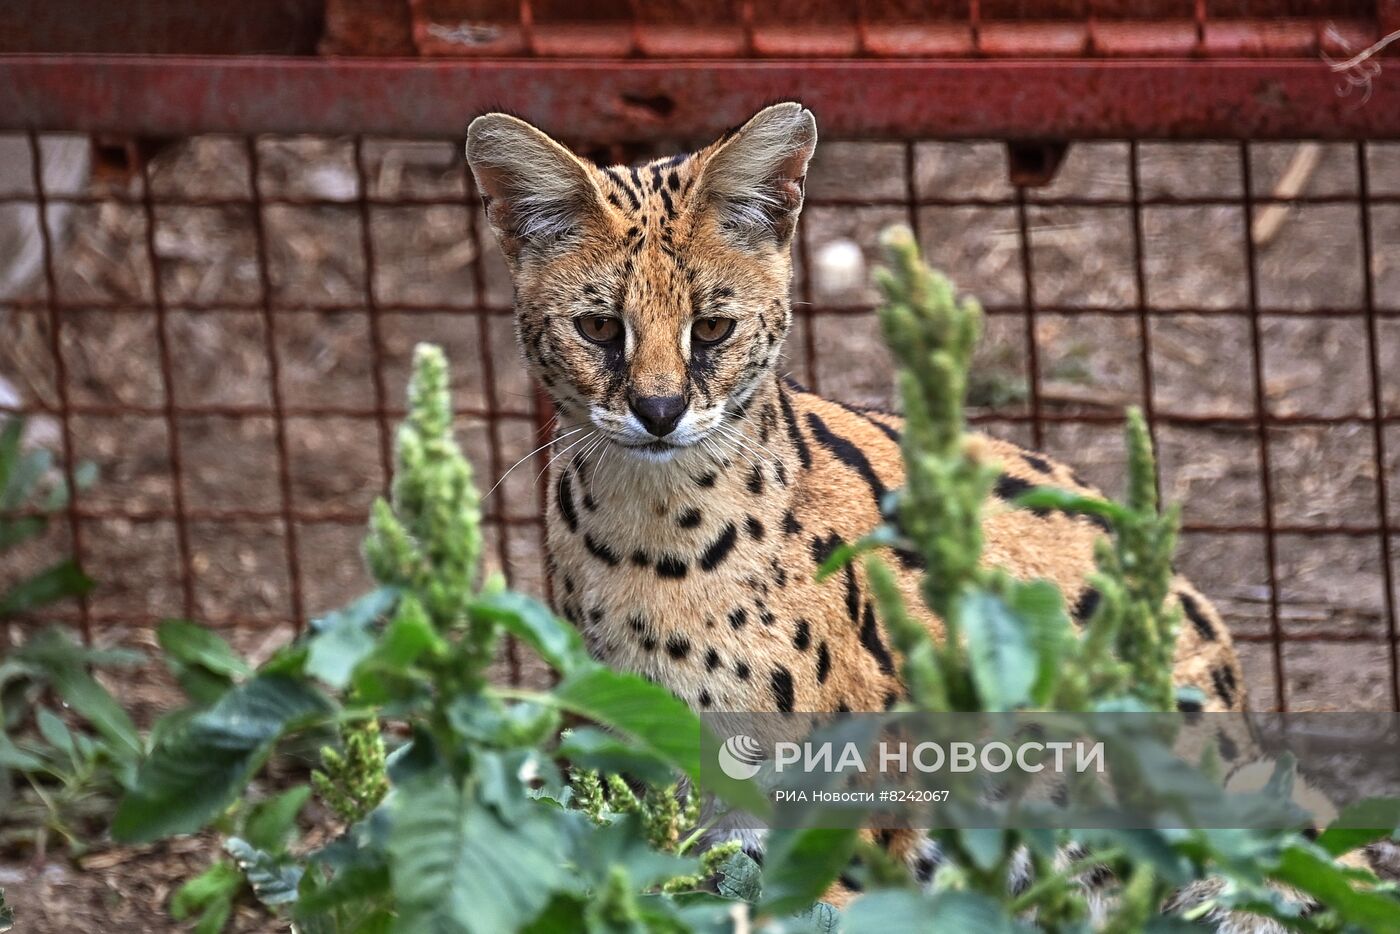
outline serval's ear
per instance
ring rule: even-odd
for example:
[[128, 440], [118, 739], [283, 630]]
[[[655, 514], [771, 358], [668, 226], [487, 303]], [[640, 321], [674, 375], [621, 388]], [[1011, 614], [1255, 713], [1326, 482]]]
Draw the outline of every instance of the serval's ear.
[[577, 231], [601, 203], [599, 192], [585, 165], [562, 145], [528, 123], [507, 114], [493, 113], [475, 118], [467, 131], [466, 156], [485, 204], [487, 216], [507, 257], [514, 261], [527, 249], [546, 249]]
[[768, 241], [784, 247], [791, 238], [803, 201], [804, 180], [817, 140], [816, 124], [812, 113], [796, 102], [788, 102], [766, 107], [730, 136], [712, 146], [701, 174], [700, 193], [717, 213], [721, 225], [741, 246], [754, 247]]

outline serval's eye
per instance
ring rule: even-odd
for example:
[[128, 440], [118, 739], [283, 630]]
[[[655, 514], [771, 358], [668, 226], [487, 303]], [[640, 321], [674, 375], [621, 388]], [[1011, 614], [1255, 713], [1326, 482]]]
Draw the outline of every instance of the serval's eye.
[[621, 319], [611, 315], [586, 315], [576, 319], [576, 326], [579, 332], [583, 337], [591, 342], [602, 345], [613, 343], [621, 337], [623, 332], [623, 327]]
[[716, 344], [726, 339], [733, 331], [735, 324], [734, 319], [719, 317], [704, 317], [696, 320], [693, 325], [692, 332], [694, 340], [701, 344]]

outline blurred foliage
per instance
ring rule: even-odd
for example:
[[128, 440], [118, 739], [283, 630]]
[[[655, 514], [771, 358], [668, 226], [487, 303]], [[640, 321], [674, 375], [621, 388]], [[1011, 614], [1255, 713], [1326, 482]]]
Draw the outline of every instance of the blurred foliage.
[[[111, 825], [119, 840], [140, 842], [212, 828], [224, 835], [226, 856], [176, 892], [170, 910], [205, 934], [221, 929], [244, 892], [307, 934], [354, 932], [831, 932], [1088, 930], [1087, 873], [1110, 898], [1103, 930], [1173, 932], [1216, 911], [1249, 910], [1299, 931], [1400, 931], [1400, 905], [1393, 888], [1333, 857], [1388, 833], [1333, 829], [1314, 840], [1284, 832], [939, 830], [931, 834], [947, 857], [927, 886], [851, 830], [808, 827], [768, 832], [761, 864], [712, 829], [728, 807], [763, 815], [762, 794], [744, 782], [699, 789], [703, 725], [684, 703], [644, 678], [607, 669], [589, 658], [578, 633], [541, 604], [480, 573], [481, 515], [471, 469], [453, 438], [447, 365], [436, 347], [417, 348], [407, 419], [398, 432], [392, 498], [374, 503], [364, 552], [377, 588], [314, 622], [305, 637], [253, 668], [208, 630], [174, 620], [159, 632], [166, 662], [191, 700], [142, 739], [91, 697], [73, 706], [106, 741], [128, 745], [129, 785]], [[1128, 416], [1129, 494], [1123, 505], [1033, 489], [1024, 504], [1100, 515], [1115, 531], [1095, 552], [1100, 606], [1080, 630], [1071, 625], [1058, 590], [1043, 581], [1021, 582], [982, 565], [981, 510], [997, 472], [966, 434], [963, 407], [981, 312], [921, 263], [908, 231], [892, 231], [881, 321], [896, 358], [908, 422], [903, 437], [908, 482], [886, 507], [891, 522], [831, 561], [862, 560], [900, 660], [910, 710], [1171, 710], [1177, 698], [1169, 674], [1177, 618], [1165, 608], [1177, 514], [1158, 509], [1151, 449], [1139, 414]], [[921, 598], [944, 622], [949, 636], [936, 643], [904, 604], [880, 552], [893, 545], [926, 562]], [[532, 648], [558, 675], [554, 688], [531, 689], [491, 684], [491, 666], [506, 635]], [[257, 779], [273, 753], [328, 738], [318, 768], [277, 795], [267, 796]], [[844, 913], [817, 902], [842, 873], [865, 891]], [[298, 818], [313, 796], [339, 819], [324, 831], [300, 837]], [[1218, 883], [1172, 916], [1161, 912], [1172, 893], [1207, 877]], [[1311, 911], [1280, 893], [1281, 883], [1318, 901]], [[71, 691], [83, 663], [58, 665]], [[1270, 791], [1287, 792], [1288, 775], [1280, 773]]]

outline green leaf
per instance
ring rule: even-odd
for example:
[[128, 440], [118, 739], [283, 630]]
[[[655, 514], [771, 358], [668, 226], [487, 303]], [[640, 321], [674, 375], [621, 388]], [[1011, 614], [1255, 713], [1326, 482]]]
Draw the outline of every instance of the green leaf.
[[128, 842], [143, 842], [172, 834], [193, 832], [205, 826], [237, 798], [283, 734], [325, 718], [333, 711], [330, 702], [312, 687], [281, 675], [260, 675], [228, 692], [216, 705], [172, 730], [141, 766], [135, 787], [122, 799], [111, 828], [115, 837]]
[[369, 627], [391, 610], [399, 598], [399, 589], [392, 587], [381, 587], [359, 598], [345, 607], [312, 622], [313, 634], [309, 642], [309, 652], [306, 662], [306, 672], [337, 689], [342, 689], [348, 684], [354, 668], [375, 649], [375, 639]]
[[1024, 509], [1061, 511], [1076, 514], [1100, 516], [1108, 520], [1116, 526], [1121, 525], [1129, 515], [1129, 510], [1115, 502], [1050, 487], [1037, 487], [1015, 498], [1015, 505]]
[[441, 774], [429, 776], [397, 790], [392, 803], [393, 824], [389, 844], [391, 875], [399, 912], [395, 930], [411, 934], [422, 932], [501, 932], [518, 930], [542, 911], [554, 892], [570, 885], [564, 870], [564, 840], [544, 808], [528, 809], [519, 823], [506, 824], [494, 810], [481, 805]]
[[605, 884], [611, 872], [618, 867], [624, 869], [631, 884], [639, 889], [647, 889], [677, 876], [694, 873], [698, 867], [697, 862], [654, 849], [648, 844], [644, 825], [637, 815], [626, 815], [615, 822], [596, 829], [585, 822], [579, 822], [584, 831], [576, 834], [573, 861], [579, 872], [586, 876], [595, 889]]
[[14, 924], [14, 915], [11, 909], [5, 901], [3, 890], [0, 890], [0, 934], [12, 929]]
[[243, 878], [234, 864], [224, 860], [219, 860], [211, 865], [200, 874], [188, 880], [177, 889], [171, 898], [169, 910], [175, 920], [182, 921], [220, 901], [229, 902], [243, 885]]
[[1335, 821], [1315, 840], [1315, 844], [1335, 857], [1392, 835], [1400, 825], [1400, 800], [1371, 798], [1358, 801], [1344, 807]]
[[4, 733], [0, 733], [0, 769], [10, 769], [23, 773], [31, 773], [45, 770], [46, 766], [42, 760], [14, 745], [10, 739]]
[[974, 932], [978, 934], [1029, 934], [1035, 929], [1006, 915], [1001, 906], [988, 897], [969, 891], [947, 891], [930, 898], [906, 891], [882, 891], [862, 896], [843, 912], [843, 934], [889, 934], [893, 932], [914, 931]]
[[18, 461], [23, 431], [23, 420], [19, 418], [7, 418], [0, 430], [0, 508], [13, 509], [22, 500], [18, 496], [11, 502], [11, 488], [19, 485], [14, 482], [14, 473]]
[[[887, 890], [866, 894], [852, 903], [843, 913], [842, 934], [893, 934], [897, 932], [930, 930], [931, 899], [916, 892], [901, 890]], [[954, 931], [981, 932], [975, 928], [958, 928], [949, 926], [946, 930]]]
[[546, 605], [526, 595], [511, 591], [502, 591], [479, 598], [470, 605], [469, 610], [473, 618], [486, 620], [501, 626], [534, 649], [543, 659], [562, 674], [568, 675], [591, 663], [580, 635], [572, 625], [556, 616]]
[[60, 630], [51, 628], [42, 632], [15, 652], [16, 658], [42, 671], [60, 697], [76, 712], [88, 721], [108, 742], [108, 752], [119, 762], [134, 764], [144, 750], [139, 733], [124, 709], [87, 671], [85, 665], [90, 662], [99, 664], [108, 657], [117, 661], [127, 661], [131, 653], [90, 650], [79, 646]]
[[373, 656], [373, 660], [392, 669], [403, 669], [413, 664], [422, 656], [438, 657], [447, 654], [448, 645], [435, 629], [419, 602], [406, 596], [400, 603], [388, 625]]
[[811, 827], [799, 829], [775, 829], [769, 833], [765, 847], [762, 895], [759, 908], [768, 914], [783, 915], [799, 911], [812, 905], [848, 865], [853, 854], [858, 832], [855, 828], [836, 829]]
[[966, 636], [969, 661], [983, 709], [990, 711], [1007, 711], [1026, 706], [1031, 702], [1032, 687], [1038, 679], [1039, 661], [1030, 624], [1016, 613], [999, 595], [978, 589], [967, 593], [962, 602], [960, 620]]
[[310, 797], [312, 789], [306, 785], [299, 785], [269, 799], [260, 802], [252, 807], [244, 823], [243, 835], [253, 848], [278, 854], [286, 849], [296, 832], [296, 818]]
[[883, 524], [854, 543], [843, 542], [834, 549], [818, 568], [815, 578], [818, 582], [823, 581], [861, 555], [885, 547], [895, 547], [903, 543], [897, 529], [893, 525]]
[[251, 675], [252, 669], [225, 641], [210, 629], [185, 620], [168, 620], [160, 624], [157, 633], [158, 642], [168, 656], [186, 665], [197, 665], [217, 674], [223, 675], [231, 679], [238, 679]]
[[61, 719], [46, 707], [40, 707], [36, 713], [36, 723], [41, 736], [52, 746], [71, 761], [76, 760], [76, 750], [71, 732]]
[[1336, 864], [1312, 851], [1296, 845], [1285, 850], [1272, 876], [1313, 897], [1323, 905], [1334, 910], [1341, 919], [1372, 933], [1400, 932], [1400, 898], [1355, 887], [1345, 871]]
[[666, 762], [647, 752], [639, 750], [615, 734], [591, 727], [581, 727], [569, 731], [562, 738], [555, 752], [575, 766], [593, 769], [603, 773], [628, 774], [650, 784], [663, 785], [672, 780], [673, 770]]
[[234, 859], [246, 878], [256, 897], [265, 905], [271, 907], [296, 902], [298, 895], [298, 888], [303, 869], [289, 859], [279, 859], [264, 851], [256, 848], [241, 838], [233, 837], [225, 842], [224, 849]]
[[969, 828], [960, 831], [959, 836], [964, 848], [972, 859], [977, 868], [985, 872], [995, 867], [1005, 854], [1004, 837], [1003, 830], [992, 828]]
[[193, 930], [193, 934], [220, 934], [224, 929], [232, 913], [234, 899], [230, 896], [209, 903], [202, 912]]
[[24, 613], [68, 597], [86, 594], [92, 589], [93, 583], [78, 567], [72, 559], [66, 559], [14, 585], [0, 597], [0, 618]]
[[197, 703], [213, 703], [233, 685], [234, 681], [245, 678], [251, 674], [251, 669], [222, 638], [209, 629], [184, 620], [167, 620], [160, 625], [157, 632], [158, 641], [164, 652], [167, 665], [188, 696]]
[[1037, 580], [1015, 586], [1012, 596], [1012, 610], [1029, 626], [1038, 661], [1031, 691], [1031, 702], [1037, 706], [1046, 706], [1052, 698], [1062, 672], [1062, 659], [1072, 627], [1064, 606], [1064, 600], [1058, 588], [1047, 580]]
[[46, 520], [38, 516], [23, 516], [12, 519], [0, 519], [0, 551], [7, 550], [42, 533], [47, 526]]
[[631, 737], [641, 749], [673, 765], [698, 783], [700, 769], [701, 723], [689, 707], [663, 688], [638, 676], [595, 666], [577, 671], [558, 685], [553, 693], [554, 700], [568, 710]]
[[720, 894], [728, 898], [741, 901], [754, 902], [760, 897], [762, 882], [762, 870], [754, 860], [742, 851], [734, 853], [722, 862], [718, 868], [718, 881], [717, 888]]

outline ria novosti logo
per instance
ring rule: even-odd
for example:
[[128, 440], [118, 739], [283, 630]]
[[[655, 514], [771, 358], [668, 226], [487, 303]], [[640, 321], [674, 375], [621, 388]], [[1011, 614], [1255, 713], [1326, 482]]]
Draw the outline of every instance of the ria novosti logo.
[[717, 757], [721, 770], [729, 777], [736, 780], [748, 780], [758, 774], [765, 756], [761, 744], [751, 736], [744, 734], [738, 734], [728, 738], [719, 749]]

